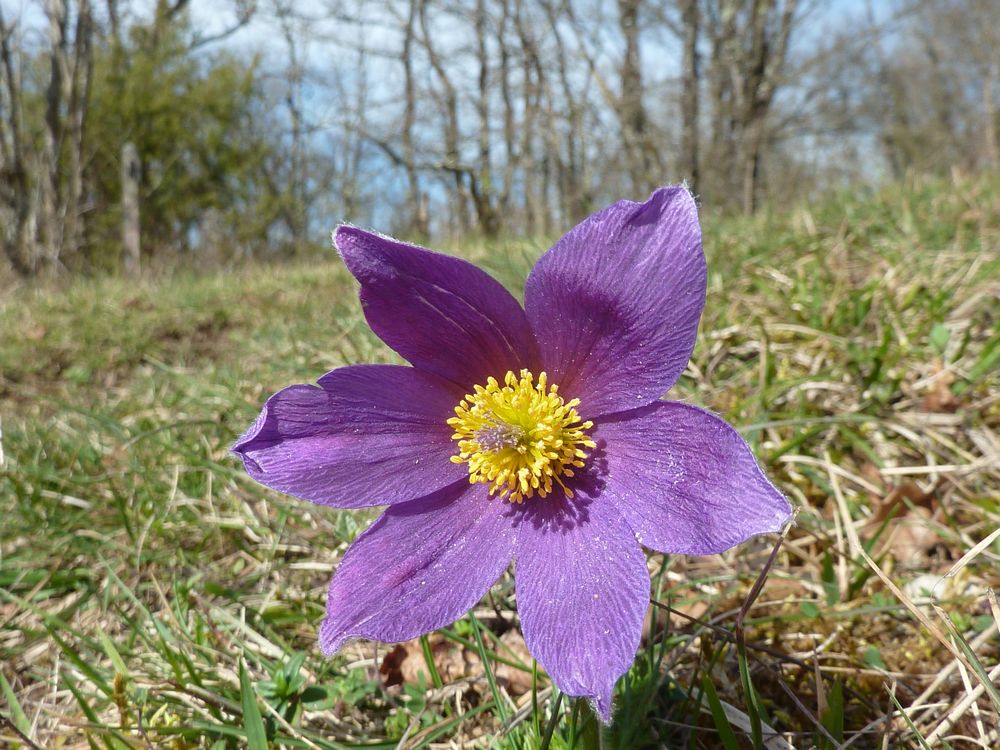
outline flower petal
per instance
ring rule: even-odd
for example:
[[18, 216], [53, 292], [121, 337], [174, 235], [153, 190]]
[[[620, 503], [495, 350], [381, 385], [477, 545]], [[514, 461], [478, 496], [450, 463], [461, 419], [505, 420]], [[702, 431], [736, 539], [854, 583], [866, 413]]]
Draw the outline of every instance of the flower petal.
[[391, 507], [349, 547], [330, 584], [326, 617], [320, 630], [320, 643], [324, 653], [333, 654], [350, 638], [360, 637], [397, 643], [450, 624], [475, 605], [504, 571], [512, 558], [516, 535], [507, 504], [490, 499], [484, 486], [462, 481], [427, 498]]
[[623, 200], [586, 219], [567, 234], [539, 260], [528, 279], [525, 292], [525, 306], [549, 380], [559, 384], [561, 392], [580, 399], [589, 418], [640, 407], [662, 396], [683, 372], [693, 349], [706, 291], [706, 265], [701, 246], [701, 234], [694, 200], [684, 186], [657, 190], [644, 204]]
[[743, 438], [725, 421], [699, 408], [677, 402], [663, 401], [600, 423], [593, 434], [597, 443], [605, 448], [608, 472], [602, 497], [613, 501], [643, 545], [661, 552], [698, 555], [716, 554], [743, 542], [754, 535], [780, 531], [791, 516], [789, 501], [767, 480]]
[[521, 523], [515, 565], [517, 605], [526, 646], [564, 693], [589, 698], [604, 721], [610, 721], [614, 683], [630, 667], [640, 642], [643, 619], [649, 602], [649, 580], [645, 555], [613, 504], [605, 502], [600, 495], [591, 501], [580, 494], [570, 501], [552, 496], [527, 502]]
[[269, 398], [251, 429], [233, 445], [250, 476], [268, 487], [314, 502], [347, 509], [402, 502], [431, 494], [468, 474], [466, 468], [449, 462], [456, 449], [446, 422], [464, 393], [453, 384], [434, 375], [403, 366], [379, 365], [357, 365], [337, 369], [320, 378], [319, 386], [293, 385]]
[[452, 380], [468, 390], [492, 376], [501, 379], [507, 371], [532, 366], [535, 360], [535, 345], [525, 314], [517, 300], [495, 279], [466, 261], [403, 243], [347, 225], [341, 225], [335, 233], [335, 243], [349, 269], [361, 284], [360, 296], [369, 325], [382, 340], [415, 366]]

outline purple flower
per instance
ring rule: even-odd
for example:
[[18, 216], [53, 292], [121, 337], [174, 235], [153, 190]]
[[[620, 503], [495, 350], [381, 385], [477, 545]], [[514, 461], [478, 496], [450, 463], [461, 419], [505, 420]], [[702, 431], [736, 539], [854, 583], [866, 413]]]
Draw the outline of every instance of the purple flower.
[[270, 487], [322, 505], [344, 508], [390, 506], [347, 550], [331, 584], [319, 641], [328, 655], [356, 636], [397, 643], [449, 624], [473, 607], [514, 560], [516, 596], [525, 644], [562, 691], [592, 700], [604, 721], [610, 718], [613, 686], [635, 657], [651, 592], [643, 545], [659, 552], [701, 555], [721, 552], [757, 534], [779, 531], [790, 517], [789, 503], [764, 476], [744, 440], [727, 423], [702, 409], [659, 398], [676, 382], [690, 358], [706, 293], [706, 269], [695, 203], [684, 187], [658, 189], [645, 203], [619, 202], [582, 221], [539, 260], [527, 280], [524, 307], [494, 279], [470, 263], [345, 225], [335, 231], [335, 245], [358, 282], [365, 315], [374, 332], [413, 366], [355, 365], [332, 370], [313, 385], [294, 385], [269, 398], [256, 422], [234, 447], [252, 478]]

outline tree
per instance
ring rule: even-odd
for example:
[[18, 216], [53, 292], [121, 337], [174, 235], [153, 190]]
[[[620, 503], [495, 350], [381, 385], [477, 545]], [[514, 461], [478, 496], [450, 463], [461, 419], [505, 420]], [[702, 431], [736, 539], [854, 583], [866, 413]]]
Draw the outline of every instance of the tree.
[[[94, 28], [89, 0], [79, 0], [74, 9], [68, 0], [46, 0], [43, 7], [47, 34], [47, 47], [32, 58], [25, 50], [14, 50], [17, 24], [8, 25], [0, 9], [0, 50], [4, 96], [0, 99], [7, 116], [0, 121], [0, 174], [9, 175], [10, 190], [0, 190], [1, 211], [11, 215], [13, 230], [3, 239], [4, 253], [17, 273], [29, 276], [42, 267], [57, 267], [79, 250], [83, 238], [82, 203], [84, 188], [84, 142], [87, 125]], [[37, 80], [33, 75], [36, 65], [49, 71]]]
[[620, 122], [621, 134], [631, 188], [634, 193], [644, 193], [657, 186], [660, 180], [660, 160], [657, 140], [651, 132], [649, 117], [646, 110], [640, 51], [640, 15], [643, 0], [617, 0], [618, 20], [624, 43], [624, 51], [620, 64], [620, 89], [616, 109]]
[[752, 213], [757, 205], [761, 173], [761, 162], [767, 138], [767, 126], [775, 96], [782, 84], [792, 32], [799, 21], [797, 0], [705, 0], [703, 8], [704, 28], [711, 51], [708, 75], [712, 113], [712, 160], [716, 163], [735, 165], [735, 169], [720, 170], [712, 187], [714, 195], [740, 195], [740, 207], [746, 213]]
[[90, 108], [92, 121], [87, 144], [90, 153], [93, 215], [89, 240], [92, 262], [100, 266], [114, 265], [120, 254], [119, 233], [121, 184], [119, 160], [124, 142], [134, 142], [142, 169], [140, 199], [144, 254], [187, 251], [198, 241], [200, 220], [208, 210], [232, 228], [235, 241], [249, 237], [243, 221], [267, 196], [253, 183], [271, 148], [258, 128], [254, 127], [255, 103], [260, 96], [256, 63], [240, 60], [227, 53], [193, 55], [191, 26], [184, 10], [170, 16], [160, 11], [151, 24], [134, 24], [122, 40], [112, 39], [97, 54]]

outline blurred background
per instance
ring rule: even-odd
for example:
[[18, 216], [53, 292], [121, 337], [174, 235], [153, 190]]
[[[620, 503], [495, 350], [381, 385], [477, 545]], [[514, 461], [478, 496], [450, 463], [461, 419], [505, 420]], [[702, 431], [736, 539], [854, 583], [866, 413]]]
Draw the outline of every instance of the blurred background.
[[535, 236], [555, 233], [621, 196], [642, 200], [654, 186], [687, 179], [708, 212], [748, 213], [809, 198], [831, 189], [855, 190], [912, 175], [996, 170], [1000, 156], [1000, 31], [995, 0], [356, 0], [0, 0], [0, 242], [8, 272], [26, 277], [45, 272], [96, 273], [153, 264], [207, 266], [250, 258], [285, 258], [328, 247], [331, 227], [346, 220], [417, 240], [441, 241], [473, 236]]

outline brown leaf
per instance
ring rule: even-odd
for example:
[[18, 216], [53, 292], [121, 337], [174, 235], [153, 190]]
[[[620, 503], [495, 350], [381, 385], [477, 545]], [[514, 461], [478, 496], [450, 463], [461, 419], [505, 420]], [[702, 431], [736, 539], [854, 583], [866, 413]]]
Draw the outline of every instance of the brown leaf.
[[[435, 633], [431, 633], [428, 638], [433, 661], [444, 684], [469, 676], [470, 672], [465, 654], [466, 648]], [[418, 638], [405, 644], [407, 648], [407, 659], [403, 662], [402, 669], [403, 678], [407, 683], [419, 684], [422, 675], [426, 685], [432, 684], [427, 664]]]
[[937, 493], [940, 483], [925, 492], [913, 481], [906, 481], [894, 487], [884, 499], [873, 501], [875, 512], [863, 529], [869, 535], [876, 533], [886, 519], [892, 517], [880, 543], [880, 554], [888, 553], [898, 562], [911, 568], [924, 565], [940, 539], [932, 524], [932, 518], [939, 504]]
[[39, 322], [30, 326], [24, 331], [25, 338], [32, 341], [38, 341], [44, 338], [47, 332], [47, 328]]
[[927, 562], [933, 549], [941, 540], [931, 522], [932, 512], [924, 507], [914, 507], [902, 518], [889, 529], [887, 538], [882, 546], [882, 551], [887, 552], [901, 564], [910, 567], [923, 567]]
[[[877, 464], [866, 458], [861, 458], [859, 465], [859, 472], [862, 477], [867, 480], [876, 487], [884, 487], [884, 479]], [[874, 505], [879, 503], [881, 495], [870, 490], [867, 493]]]
[[[513, 698], [531, 691], [532, 683], [531, 672], [500, 663], [495, 666], [495, 676]], [[519, 629], [511, 629], [504, 633], [499, 640], [508, 648], [500, 650], [500, 654], [506, 657], [510, 657], [524, 664], [529, 665], [533, 662]]]
[[[378, 671], [384, 676], [386, 687], [405, 683], [418, 685], [423, 681], [423, 685], [431, 685], [432, 681], [419, 638], [398, 644], [389, 651], [383, 659]], [[436, 633], [432, 633], [428, 638], [431, 654], [436, 668], [443, 682], [447, 683], [478, 673], [478, 657], [475, 653]]]
[[921, 403], [922, 407], [925, 411], [950, 413], [956, 411], [959, 406], [959, 401], [952, 392], [951, 385], [956, 381], [953, 373], [945, 370], [940, 360], [935, 360], [932, 369], [935, 375], [929, 390], [923, 397]]
[[884, 498], [874, 502], [875, 513], [866, 526], [870, 528], [880, 524], [893, 513], [898, 518], [906, 514], [909, 504], [932, 512], [937, 507], [936, 485], [926, 492], [921, 489], [917, 484], [911, 481], [905, 481], [901, 484], [894, 486]]
[[402, 665], [408, 654], [404, 644], [399, 644], [390, 650], [383, 658], [378, 670], [384, 679], [384, 683], [387, 687], [402, 684], [404, 680], [401, 669]]
[[[409, 684], [430, 686], [432, 682], [420, 642], [420, 638], [395, 645], [383, 658], [379, 668], [387, 687], [403, 684]], [[464, 678], [481, 676], [483, 672], [478, 652], [432, 632], [428, 638], [432, 658], [443, 683], [447, 684]], [[497, 680], [513, 698], [531, 690], [531, 673], [502, 663], [494, 663], [493, 668]], [[503, 634], [500, 639], [505, 648], [500, 648], [499, 653], [505, 657], [527, 664], [531, 663], [531, 656], [518, 629], [510, 629]]]

